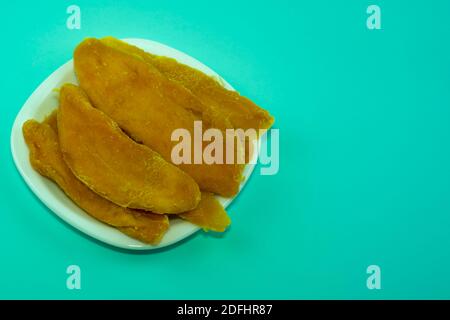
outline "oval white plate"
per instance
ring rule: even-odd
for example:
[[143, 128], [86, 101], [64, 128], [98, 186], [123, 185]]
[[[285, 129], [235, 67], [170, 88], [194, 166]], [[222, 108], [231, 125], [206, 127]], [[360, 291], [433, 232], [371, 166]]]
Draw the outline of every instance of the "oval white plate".
[[[158, 249], [173, 244], [184, 239], [200, 229], [196, 226], [179, 218], [171, 219], [169, 229], [160, 243], [155, 246], [148, 245], [125, 235], [117, 230], [93, 218], [71, 201], [56, 184], [37, 173], [31, 166], [29, 160], [29, 152], [22, 134], [22, 124], [29, 119], [43, 120], [58, 105], [58, 94], [53, 90], [66, 83], [78, 84], [73, 69], [73, 61], [70, 60], [55, 71], [42, 83], [38, 87], [27, 100], [16, 117], [11, 134], [11, 150], [16, 167], [30, 188], [45, 205], [66, 222], [88, 235], [110, 245], [126, 249], [139, 250]], [[156, 54], [174, 58], [180, 62], [190, 66], [218, 79], [227, 89], [234, 90], [231, 86], [212, 70], [187, 54], [162, 44], [151, 40], [131, 38], [123, 40], [146, 51]], [[241, 185], [241, 190], [253, 171], [254, 165], [248, 164], [244, 171], [244, 180]], [[232, 202], [234, 198], [217, 197], [225, 208]]]

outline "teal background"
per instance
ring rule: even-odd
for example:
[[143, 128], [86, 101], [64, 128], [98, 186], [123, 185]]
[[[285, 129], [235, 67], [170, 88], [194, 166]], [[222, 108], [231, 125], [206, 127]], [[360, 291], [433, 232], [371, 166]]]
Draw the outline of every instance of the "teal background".
[[[5, 2], [0, 7], [2, 48], [0, 52], [2, 101], [0, 122], [1, 168], [0, 298], [61, 298], [65, 299], [98, 298], [209, 298], [336, 298], [340, 299], [361, 298], [450, 298], [450, 91], [450, 1], [284, 1], [85, 1]], [[88, 238], [59, 220], [29, 190], [15, 168], [10, 152], [10, 132], [15, 116], [29, 95], [56, 68], [71, 58], [72, 50], [84, 37], [107, 35], [153, 39], [184, 51], [214, 69], [242, 93], [269, 110], [276, 118], [276, 128], [280, 128], [280, 172], [273, 176], [260, 176], [258, 168], [243, 192], [228, 210], [234, 223], [222, 238], [199, 233], [181, 244], [159, 252], [139, 253], [119, 251]], [[366, 27], [366, 7], [377, 3], [382, 9], [382, 30], [369, 31]], [[82, 271], [82, 290], [66, 290], [66, 266], [78, 264]], [[380, 265], [382, 274], [382, 290], [368, 290], [366, 286], [366, 267], [372, 264]], [[66, 29], [66, 7], [74, 3], [82, 9], [82, 30]]]

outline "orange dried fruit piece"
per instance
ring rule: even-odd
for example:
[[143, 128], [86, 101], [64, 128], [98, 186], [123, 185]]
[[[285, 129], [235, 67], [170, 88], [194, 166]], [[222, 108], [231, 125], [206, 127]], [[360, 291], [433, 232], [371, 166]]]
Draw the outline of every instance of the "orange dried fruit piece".
[[231, 223], [230, 219], [223, 207], [220, 203], [212, 193], [208, 193], [202, 192], [201, 200], [198, 206], [194, 209], [185, 213], [179, 214], [180, 217], [188, 221], [201, 227], [205, 230], [210, 230], [218, 232], [224, 232]]
[[267, 111], [258, 106], [249, 99], [241, 95], [235, 91], [228, 90], [219, 82], [215, 79], [198, 70], [179, 62], [175, 59], [163, 56], [158, 56], [147, 52], [113, 37], [105, 37], [100, 40], [107, 45], [139, 57], [151, 64], [170, 80], [180, 84], [189, 90], [201, 101], [203, 106], [219, 117], [227, 119], [234, 128], [250, 129], [269, 129], [272, 125], [275, 119]]
[[57, 118], [60, 147], [65, 161], [76, 177], [92, 190], [107, 199], [122, 207], [147, 210], [156, 213], [180, 213], [195, 208], [200, 200], [200, 194], [199, 187], [191, 177], [181, 170], [163, 159], [158, 153], [143, 145], [137, 143], [123, 133], [116, 123], [101, 111], [92, 107], [85, 93], [78, 86], [67, 84], [60, 89], [60, 105]]
[[[74, 55], [74, 65], [79, 84], [87, 94], [95, 107], [101, 110], [115, 121], [133, 139], [144, 144], [160, 154], [167, 161], [172, 162], [172, 150], [179, 142], [170, 140], [176, 129], [186, 129], [194, 138], [194, 122], [198, 120], [202, 121], [204, 129], [211, 128], [223, 129], [230, 126], [220, 117], [216, 117], [203, 107], [195, 96], [182, 86], [168, 79], [155, 68], [140, 57], [113, 48], [96, 39], [86, 39], [76, 49]], [[179, 168], [188, 173], [198, 184], [201, 190], [212, 192], [225, 196], [232, 196], [238, 193], [242, 178], [243, 164], [193, 163], [177, 164]]]
[[143, 242], [155, 245], [160, 242], [169, 227], [169, 221], [166, 215], [154, 214], [132, 209], [120, 207], [96, 194], [76, 178], [66, 164], [61, 153], [57, 133], [54, 129], [56, 122], [56, 113], [52, 113], [42, 124], [32, 119], [25, 122], [23, 126], [23, 134], [30, 151], [30, 162], [33, 168], [42, 175], [55, 182], [71, 200], [90, 215], [100, 221], [117, 228], [121, 231]]

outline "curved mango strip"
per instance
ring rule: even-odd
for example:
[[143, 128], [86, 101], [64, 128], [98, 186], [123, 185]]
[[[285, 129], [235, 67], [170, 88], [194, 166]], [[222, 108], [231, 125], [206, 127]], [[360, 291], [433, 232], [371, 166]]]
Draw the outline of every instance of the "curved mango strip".
[[192, 178], [181, 170], [163, 159], [158, 153], [143, 145], [135, 142], [122, 132], [115, 122], [101, 111], [92, 107], [87, 97], [79, 87], [67, 84], [62, 87], [60, 93], [60, 106], [58, 112], [58, 132], [61, 150], [67, 164], [77, 178], [98, 194], [120, 206], [151, 211], [155, 213], [179, 213], [195, 208], [200, 200], [200, 192], [198, 186]]
[[56, 128], [56, 113], [54, 113], [46, 119], [44, 123], [40, 123], [34, 120], [29, 120], [23, 124], [23, 134], [30, 151], [30, 162], [34, 169], [44, 176], [55, 182], [65, 193], [65, 194], [81, 208], [96, 219], [114, 227], [141, 241], [151, 244], [155, 244], [159, 243], [169, 227], [169, 221], [166, 215], [159, 215], [121, 207], [101, 197], [92, 191], [75, 177], [64, 161], [59, 147], [59, 143], [57, 133], [54, 129]]

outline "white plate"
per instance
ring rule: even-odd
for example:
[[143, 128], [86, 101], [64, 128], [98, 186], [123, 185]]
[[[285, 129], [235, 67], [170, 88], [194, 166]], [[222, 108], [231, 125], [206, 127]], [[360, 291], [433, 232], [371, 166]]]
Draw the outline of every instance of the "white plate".
[[[137, 250], [144, 250], [161, 248], [175, 243], [184, 239], [200, 229], [196, 226], [179, 218], [171, 219], [169, 229], [160, 243], [154, 247], [129, 237], [115, 229], [91, 217], [69, 199], [56, 184], [37, 173], [31, 166], [29, 160], [29, 152], [23, 137], [22, 130], [23, 123], [30, 119], [43, 120], [51, 111], [57, 107], [58, 95], [54, 90], [65, 83], [71, 83], [78, 84], [74, 72], [72, 59], [55, 71], [42, 83], [38, 87], [27, 100], [16, 117], [11, 134], [11, 150], [16, 167], [30, 188], [45, 205], [66, 222], [88, 235], [110, 245], [126, 249]], [[195, 59], [182, 52], [157, 42], [149, 40], [132, 38], [123, 40], [137, 46], [146, 51], [156, 54], [174, 58], [181, 62], [216, 78], [228, 89], [234, 90], [231, 86], [212, 70]], [[241, 186], [241, 190], [252, 173], [254, 166], [249, 164], [244, 171], [244, 180]], [[234, 198], [217, 197], [225, 208], [232, 202]]]

